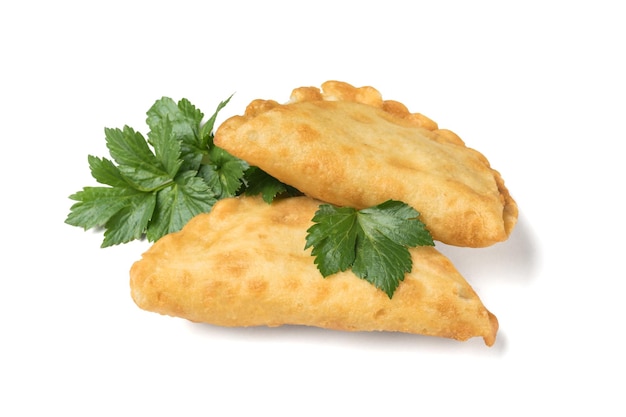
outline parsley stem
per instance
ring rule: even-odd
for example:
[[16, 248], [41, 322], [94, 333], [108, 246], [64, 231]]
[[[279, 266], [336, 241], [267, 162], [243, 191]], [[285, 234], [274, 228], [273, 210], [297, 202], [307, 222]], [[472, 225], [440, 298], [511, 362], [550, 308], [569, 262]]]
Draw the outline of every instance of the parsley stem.
[[156, 193], [168, 187], [174, 183], [175, 182], [174, 179], [172, 179], [151, 190], [152, 192]]

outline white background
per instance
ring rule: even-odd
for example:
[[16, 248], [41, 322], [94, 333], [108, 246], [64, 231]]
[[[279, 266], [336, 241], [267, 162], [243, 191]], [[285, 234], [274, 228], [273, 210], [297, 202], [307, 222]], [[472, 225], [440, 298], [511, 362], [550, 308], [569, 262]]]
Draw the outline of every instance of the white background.
[[[626, 76], [624, 12], [617, 1], [446, 2], [232, 1], [72, 2], [4, 1], [0, 7], [0, 167], [2, 175], [0, 305], [0, 415], [136, 416], [321, 415], [569, 415], [624, 415], [624, 372], [624, 212], [623, 205]], [[149, 246], [144, 241], [100, 250], [102, 235], [63, 224], [71, 203], [67, 196], [94, 182], [88, 170], [87, 155], [106, 156], [103, 128], [130, 125], [145, 133], [145, 112], [159, 97], [187, 98], [209, 115], [221, 100], [236, 93], [217, 121], [242, 112], [251, 99], [264, 97], [286, 102], [293, 87], [320, 84], [330, 78], [378, 88], [385, 99], [395, 99], [459, 134], [470, 147], [480, 150], [501, 173], [520, 208], [520, 221], [509, 241], [486, 249], [442, 248], [501, 321], [497, 343], [488, 349], [479, 338], [466, 342], [399, 334], [358, 334], [299, 327], [226, 329], [164, 317], [137, 309], [129, 295], [128, 270]]]

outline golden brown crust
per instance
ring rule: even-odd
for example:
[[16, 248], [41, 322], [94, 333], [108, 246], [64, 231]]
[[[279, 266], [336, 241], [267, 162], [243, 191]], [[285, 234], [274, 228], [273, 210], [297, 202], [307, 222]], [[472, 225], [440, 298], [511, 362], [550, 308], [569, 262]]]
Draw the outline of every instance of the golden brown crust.
[[484, 306], [474, 291], [446, 257], [430, 246], [411, 249], [414, 266], [391, 299], [383, 292], [348, 271], [324, 279], [315, 266], [309, 250], [304, 250], [306, 231], [320, 202], [306, 197], [298, 197], [279, 200], [270, 205], [255, 197], [240, 197], [218, 201], [210, 214], [197, 215], [180, 232], [167, 235], [155, 243], [131, 268], [131, 294], [137, 305], [145, 310], [223, 326], [247, 326], [295, 324], [350, 331], [395, 331], [445, 337], [460, 340], [481, 336], [489, 347], [494, 343], [498, 326], [497, 320]]
[[342, 82], [328, 81], [319, 89], [311, 86], [294, 89], [289, 103], [281, 105], [274, 101], [256, 100], [249, 105], [244, 116], [236, 116], [225, 121], [216, 132], [215, 143], [235, 155], [259, 167], [280, 180], [297, 188], [308, 196], [337, 205], [364, 208], [392, 199], [403, 201], [418, 210], [435, 239], [451, 245], [474, 247], [484, 247], [507, 239], [517, 220], [517, 205], [509, 193], [499, 173], [491, 168], [487, 159], [479, 152], [467, 147], [457, 135], [447, 129], [439, 129], [434, 121], [418, 113], [412, 113], [401, 103], [382, 99], [380, 93], [372, 87], [357, 88]]

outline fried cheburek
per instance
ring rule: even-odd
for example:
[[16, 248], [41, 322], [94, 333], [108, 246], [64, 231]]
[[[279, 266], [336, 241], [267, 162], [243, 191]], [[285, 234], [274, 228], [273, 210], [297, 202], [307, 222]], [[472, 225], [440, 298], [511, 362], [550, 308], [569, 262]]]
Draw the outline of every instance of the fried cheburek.
[[356, 88], [344, 82], [328, 81], [319, 89], [315, 87], [303, 87], [293, 90], [289, 104], [280, 104], [272, 100], [254, 100], [248, 106], [244, 115], [229, 118], [215, 132], [215, 144], [311, 197], [336, 205], [353, 207], [359, 209], [376, 205], [390, 199], [403, 201], [419, 211], [434, 239], [451, 245], [471, 247], [485, 247], [507, 239], [517, 220], [518, 210], [499, 173], [490, 167], [488, 160], [479, 152], [466, 146], [458, 136], [449, 130], [439, 129], [436, 123], [419, 113], [410, 113], [404, 104], [390, 100], [383, 101], [380, 93], [372, 87]]
[[461, 340], [479, 336], [490, 346], [494, 343], [498, 326], [497, 318], [486, 309], [474, 291], [446, 257], [430, 246], [410, 249], [413, 262], [412, 272], [408, 273], [391, 299], [382, 291], [348, 271], [323, 278], [314, 263], [310, 250], [304, 250], [306, 234], [320, 201], [303, 196], [280, 199], [268, 205], [259, 197], [235, 197], [218, 201], [210, 213], [197, 215], [181, 231], [161, 237], [131, 268], [131, 294], [138, 307], [149, 311], [222, 326], [277, 326], [285, 324], [304, 325], [348, 331], [394, 331], [437, 336]]

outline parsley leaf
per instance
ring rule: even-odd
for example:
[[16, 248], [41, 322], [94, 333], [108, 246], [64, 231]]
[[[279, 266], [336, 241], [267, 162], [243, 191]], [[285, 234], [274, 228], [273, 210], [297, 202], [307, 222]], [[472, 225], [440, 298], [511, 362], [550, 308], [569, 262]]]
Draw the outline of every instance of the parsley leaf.
[[128, 205], [131, 205], [131, 200], [139, 193], [129, 188], [121, 187], [87, 187], [69, 197], [77, 202], [72, 206], [71, 211], [66, 220], [66, 223], [76, 226], [80, 226], [89, 229], [97, 227], [102, 227], [116, 214]]
[[146, 121], [151, 130], [158, 129], [158, 125], [165, 119], [170, 119], [172, 126], [171, 134], [180, 144], [184, 170], [198, 170], [202, 157], [206, 150], [203, 145], [200, 133], [200, 124], [203, 117], [203, 113], [190, 103], [187, 99], [182, 99], [177, 103], [170, 98], [164, 97], [154, 103], [147, 113], [148, 117]]
[[177, 103], [166, 96], [155, 102], [147, 113], [147, 123], [150, 129], [146, 137], [128, 126], [118, 129], [105, 129], [106, 144], [112, 159], [87, 156], [92, 177], [104, 187], [85, 187], [69, 197], [76, 202], [71, 207], [65, 223], [86, 229], [105, 228], [102, 248], [146, 237], [150, 241], [155, 241], [164, 235], [179, 230], [195, 215], [209, 211], [218, 199], [233, 195], [242, 187], [244, 174], [248, 165], [213, 145], [213, 128], [218, 112], [228, 103], [229, 99], [220, 103], [215, 112], [203, 126], [203, 113], [184, 98]]
[[105, 224], [104, 240], [102, 246], [106, 247], [121, 243], [125, 243], [142, 237], [155, 208], [156, 197], [154, 193], [136, 193], [129, 197], [126, 204], [114, 215]]
[[[118, 169], [122, 176], [130, 186], [140, 191], [153, 191], [171, 181], [172, 177], [164, 168], [150, 149], [144, 137], [139, 133], [134, 131], [131, 127], [125, 126], [123, 130], [117, 129], [105, 129], [105, 134], [108, 148], [111, 155], [118, 164]], [[178, 157], [181, 153], [177, 153], [174, 157]]]
[[282, 182], [268, 174], [264, 171], [257, 167], [251, 166], [246, 170], [244, 178], [246, 186], [244, 191], [247, 196], [261, 195], [264, 201], [269, 204], [279, 195], [292, 196], [302, 195], [302, 193], [297, 189]]
[[315, 263], [323, 276], [327, 277], [335, 273], [349, 269], [359, 277], [371, 283], [383, 291], [391, 298], [399, 284], [403, 280], [406, 273], [412, 270], [412, 261], [408, 247], [434, 245], [432, 237], [419, 217], [419, 212], [402, 202], [390, 200], [379, 205], [361, 210], [345, 207], [337, 207], [327, 204], [322, 204], [313, 219], [314, 225], [308, 228], [305, 249], [312, 247], [312, 254], [315, 258]]
[[211, 188], [218, 198], [223, 198], [235, 196], [237, 192], [241, 187], [244, 173], [249, 166], [246, 162], [235, 157], [223, 149], [213, 146], [203, 160], [203, 164], [200, 169], [199, 173]]
[[217, 200], [210, 188], [202, 178], [195, 176], [194, 171], [188, 171], [178, 176], [175, 182], [157, 193], [156, 206], [155, 212], [147, 231], [147, 238], [151, 241], [155, 241], [166, 234], [180, 230], [191, 218], [200, 213], [209, 212]]

